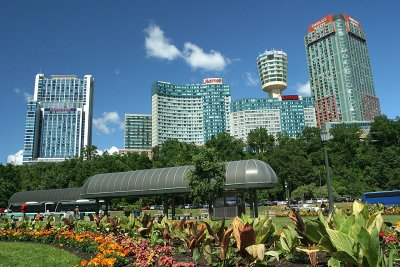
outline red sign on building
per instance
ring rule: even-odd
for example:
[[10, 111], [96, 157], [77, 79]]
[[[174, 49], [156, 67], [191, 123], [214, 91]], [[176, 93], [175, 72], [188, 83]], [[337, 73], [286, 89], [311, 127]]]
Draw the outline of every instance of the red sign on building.
[[203, 80], [203, 84], [222, 84], [222, 78], [206, 78], [204, 79]]
[[299, 95], [284, 95], [283, 97], [282, 95], [282, 99], [283, 101], [290, 100], [299, 100]]
[[345, 14], [342, 16], [344, 16], [346, 23], [350, 23], [356, 26], [361, 29], [361, 24], [356, 20], [349, 16]]
[[334, 21], [334, 18], [332, 14], [329, 14], [329, 15], [308, 26], [308, 32], [310, 32], [314, 31], [319, 28], [323, 27], [327, 24]]

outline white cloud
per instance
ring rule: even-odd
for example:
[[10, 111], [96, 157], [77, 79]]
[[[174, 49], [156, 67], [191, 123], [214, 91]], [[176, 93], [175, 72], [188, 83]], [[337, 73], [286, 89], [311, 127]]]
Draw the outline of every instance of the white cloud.
[[188, 65], [195, 69], [202, 69], [208, 71], [223, 71], [227, 65], [232, 61], [228, 58], [225, 58], [220, 52], [213, 50], [206, 52], [200, 47], [190, 42], [186, 42], [182, 52], [174, 45], [170, 43], [169, 39], [164, 36], [164, 33], [158, 25], [152, 24], [147, 28], [145, 30], [146, 35], [145, 42], [146, 54], [150, 57], [154, 57], [164, 59], [171, 61], [182, 57]]
[[9, 164], [18, 165], [22, 165], [23, 161], [23, 150], [19, 150], [16, 154], [8, 155], [7, 159], [7, 163]]
[[152, 24], [145, 30], [147, 34], [145, 41], [146, 52], [148, 56], [153, 57], [170, 60], [173, 60], [180, 56], [181, 52], [177, 48], [176, 46], [172, 45], [168, 39], [164, 35], [164, 33], [159, 26]]
[[111, 146], [113, 147], [108, 148], [103, 151], [102, 151], [98, 149], [97, 151], [99, 156], [100, 155], [104, 155], [102, 154], [106, 152], [111, 155], [116, 154], [118, 154], [119, 150], [116, 146]]
[[119, 126], [120, 129], [123, 129], [123, 123], [118, 113], [114, 111], [112, 112], [104, 112], [100, 118], [94, 118], [93, 121], [93, 125], [95, 129], [104, 134], [110, 134], [116, 130], [113, 126]]
[[203, 49], [192, 43], [188, 42], [184, 44], [184, 53], [183, 51], [185, 61], [194, 69], [200, 68], [209, 71], [220, 71], [224, 70], [229, 60], [225, 59], [223, 55], [219, 52], [212, 50], [208, 53], [204, 53]]
[[14, 91], [16, 94], [21, 95], [25, 98], [26, 101], [29, 101], [33, 99], [33, 95], [30, 94], [25, 91], [24, 91], [19, 88], [15, 88]]
[[297, 83], [296, 86], [297, 90], [297, 94], [301, 95], [302, 96], [311, 96], [311, 92], [310, 81], [309, 81], [305, 83]]
[[245, 73], [246, 80], [246, 84], [249, 86], [257, 86], [261, 83], [260, 82], [257, 76], [252, 73], [248, 72]]

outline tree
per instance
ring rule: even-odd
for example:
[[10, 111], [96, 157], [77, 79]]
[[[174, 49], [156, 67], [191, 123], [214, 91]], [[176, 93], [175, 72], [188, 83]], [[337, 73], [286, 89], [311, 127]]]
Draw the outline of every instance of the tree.
[[6, 207], [8, 200], [12, 195], [14, 193], [20, 190], [20, 178], [18, 174], [17, 167], [10, 164], [9, 164], [5, 166], [4, 165], [0, 165], [0, 207]]
[[272, 148], [274, 145], [274, 137], [268, 133], [266, 129], [259, 127], [261, 128], [257, 128], [250, 131], [247, 138], [247, 143], [251, 152], [255, 153], [263, 153], [267, 152], [267, 150]]
[[245, 158], [244, 148], [245, 144], [240, 140], [236, 139], [228, 133], [221, 133], [216, 136], [213, 136], [210, 140], [205, 143], [206, 147], [215, 149], [216, 155], [218, 159], [225, 162], [230, 161], [241, 160]]
[[189, 165], [193, 163], [193, 156], [197, 153], [198, 149], [197, 145], [180, 142], [176, 140], [167, 140], [161, 145], [157, 146], [153, 148], [153, 167], [157, 168], [172, 167], [185, 165]]
[[82, 152], [82, 158], [90, 161], [91, 160], [96, 159], [98, 156], [98, 148], [96, 146], [92, 145], [90, 146], [85, 146]]
[[400, 117], [398, 117], [394, 120], [389, 119], [385, 116], [378, 116], [380, 117], [375, 117], [373, 123], [372, 121], [369, 137], [372, 142], [381, 148], [385, 147], [394, 146], [400, 147]]
[[210, 218], [212, 213], [212, 205], [218, 197], [222, 196], [224, 190], [225, 178], [225, 166], [223, 162], [218, 161], [215, 150], [211, 148], [202, 147], [194, 158], [194, 169], [190, 171], [187, 176], [191, 190], [191, 196], [195, 204], [208, 203]]

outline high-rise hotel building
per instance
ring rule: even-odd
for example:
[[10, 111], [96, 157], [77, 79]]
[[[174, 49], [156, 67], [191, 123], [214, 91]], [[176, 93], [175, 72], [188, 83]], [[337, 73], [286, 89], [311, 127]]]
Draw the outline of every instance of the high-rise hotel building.
[[152, 89], [152, 146], [159, 145], [169, 139], [174, 139], [182, 142], [193, 143], [197, 145], [201, 145], [219, 133], [224, 132], [229, 132], [230, 109], [231, 99], [230, 86], [223, 83], [222, 78], [208, 78], [203, 80], [203, 84], [193, 84], [179, 85], [160, 81], [153, 84]]
[[91, 145], [92, 131], [92, 114], [93, 100], [94, 80], [91, 75], [85, 75], [83, 79], [77, 77], [72, 75], [52, 75], [49, 79], [42, 74], [37, 74], [35, 80], [34, 95], [33, 100], [27, 102], [27, 109], [25, 130], [23, 163], [26, 164], [42, 161], [61, 161], [73, 157], [80, 156], [83, 148]]
[[250, 131], [257, 128], [264, 128], [276, 138], [281, 133], [289, 136], [295, 138], [303, 131], [305, 127], [315, 127], [316, 125], [314, 102], [312, 98], [295, 95], [283, 95], [283, 91], [287, 88], [287, 69], [288, 59], [287, 55], [284, 51], [270, 50], [266, 50], [257, 57], [257, 62], [261, 84], [262, 84], [263, 90], [269, 94], [269, 98], [259, 99], [252, 98], [248, 99], [242, 99], [232, 102], [231, 115], [231, 135], [245, 141]]
[[312, 95], [315, 101], [317, 123], [320, 128], [324, 122], [345, 121], [371, 121], [375, 116], [380, 115], [380, 106], [379, 101], [375, 94], [372, 72], [367, 46], [366, 36], [364, 30], [359, 22], [353, 18], [345, 14], [335, 15], [331, 14], [308, 26], [308, 34], [305, 37], [305, 42]]

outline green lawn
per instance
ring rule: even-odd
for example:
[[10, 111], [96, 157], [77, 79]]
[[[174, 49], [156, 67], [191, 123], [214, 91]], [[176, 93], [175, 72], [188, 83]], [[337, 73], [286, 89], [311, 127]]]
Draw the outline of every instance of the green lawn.
[[21, 267], [30, 266], [40, 267], [55, 266], [60, 267], [64, 266], [68, 266], [70, 267], [76, 264], [80, 264], [81, 260], [75, 255], [64, 250], [58, 249], [52, 246], [48, 245], [34, 243], [12, 242], [0, 242], [0, 267], [21, 266]]

